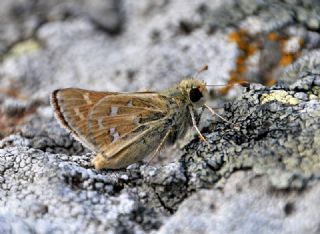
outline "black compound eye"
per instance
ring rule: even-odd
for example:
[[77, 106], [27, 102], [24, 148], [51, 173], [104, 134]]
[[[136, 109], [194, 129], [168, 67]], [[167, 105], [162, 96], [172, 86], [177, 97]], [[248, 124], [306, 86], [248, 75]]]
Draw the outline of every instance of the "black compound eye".
[[196, 102], [200, 100], [203, 96], [203, 95], [199, 89], [200, 88], [194, 88], [190, 90], [189, 97], [192, 102]]

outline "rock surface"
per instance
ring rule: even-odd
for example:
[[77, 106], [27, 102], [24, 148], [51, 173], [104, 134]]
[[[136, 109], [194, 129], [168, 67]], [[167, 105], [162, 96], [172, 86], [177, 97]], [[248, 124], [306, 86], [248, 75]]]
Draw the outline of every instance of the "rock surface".
[[[320, 18], [320, 5], [317, 0], [299, 1], [256, 1], [252, 0], [206, 1], [136, 1], [121, 0], [67, 1], [53, 0], [47, 1], [3, 0], [0, 12], [0, 165], [0, 233], [275, 233], [320, 233], [320, 98]], [[114, 91], [127, 91], [149, 89], [161, 90], [194, 73], [205, 64], [209, 64], [209, 71], [199, 77], [211, 84], [231, 84], [217, 94], [213, 92], [211, 106], [225, 106], [221, 114], [233, 123], [231, 124], [204, 113], [202, 121], [204, 135], [210, 143], [210, 147], [191, 134], [173, 147], [165, 149], [154, 164], [136, 163], [123, 170], [95, 170], [90, 163], [93, 155], [60, 126], [54, 118], [49, 102], [50, 92], [56, 88], [69, 87]], [[246, 79], [252, 83], [244, 89], [230, 86]]]

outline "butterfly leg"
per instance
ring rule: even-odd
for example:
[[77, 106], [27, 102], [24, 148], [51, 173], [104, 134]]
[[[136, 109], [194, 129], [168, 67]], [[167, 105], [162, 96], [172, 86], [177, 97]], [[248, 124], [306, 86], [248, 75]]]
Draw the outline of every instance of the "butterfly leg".
[[204, 141], [210, 148], [210, 144], [209, 143], [201, 133], [196, 124], [196, 122], [194, 114], [192, 109], [190, 108], [192, 107], [189, 107], [189, 111], [190, 113], [193, 126], [197, 132], [201, 140]]
[[233, 123], [229, 121], [217, 113], [211, 108], [207, 105], [205, 104], [204, 106], [214, 115], [218, 116], [219, 118], [228, 123], [233, 125]]
[[151, 162], [159, 152], [160, 150], [161, 149], [168, 138], [170, 134], [172, 131], [170, 128], [166, 133], [165, 135], [156, 149], [151, 158], [147, 163], [148, 166]]

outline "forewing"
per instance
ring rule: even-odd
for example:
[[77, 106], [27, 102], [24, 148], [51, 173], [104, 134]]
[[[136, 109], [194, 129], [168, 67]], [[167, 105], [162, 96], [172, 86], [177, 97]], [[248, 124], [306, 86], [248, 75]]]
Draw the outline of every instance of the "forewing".
[[89, 136], [88, 140], [92, 145], [96, 146], [96, 151], [104, 153], [106, 157], [112, 157], [124, 147], [129, 144], [131, 144], [139, 138], [139, 135], [143, 134], [151, 128], [155, 122], [158, 122], [168, 114], [168, 105], [165, 99], [157, 93], [146, 92], [148, 93], [139, 93], [121, 94], [114, 96], [107, 96], [100, 100], [93, 108], [89, 114]]
[[104, 92], [98, 92], [81, 89], [71, 88], [63, 89], [56, 90], [52, 93], [51, 98], [51, 105], [53, 106], [55, 114], [57, 118], [63, 126], [73, 133], [75, 137], [79, 140], [85, 145], [92, 150], [96, 148], [87, 140], [89, 131], [88, 126], [88, 121], [89, 113], [96, 104], [102, 99], [108, 96], [112, 95], [116, 95], [118, 93]]

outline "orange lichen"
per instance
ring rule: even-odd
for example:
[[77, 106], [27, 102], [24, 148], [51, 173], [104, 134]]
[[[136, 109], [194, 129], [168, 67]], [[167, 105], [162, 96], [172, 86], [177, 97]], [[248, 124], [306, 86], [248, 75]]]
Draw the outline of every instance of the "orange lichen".
[[0, 93], [6, 95], [6, 96], [11, 97], [22, 100], [27, 100], [28, 98], [27, 96], [23, 95], [19, 89], [18, 89], [14, 83], [13, 81], [9, 86], [10, 87], [0, 87]]
[[[13, 116], [8, 116], [10, 115], [6, 114], [2, 108], [0, 108], [0, 139], [15, 132], [18, 128], [20, 126], [25, 123], [25, 120], [28, 115], [32, 114], [36, 111], [36, 107], [35, 106], [27, 110], [23, 111], [20, 113]], [[18, 89], [12, 88], [2, 88], [1, 90], [0, 88], [0, 92], [8, 97], [10, 97], [16, 99], [25, 100], [28, 98], [27, 97], [21, 94], [21, 93]]]
[[300, 47], [302, 47], [304, 44], [305, 43], [303, 38], [301, 38], [300, 37], [299, 42]]
[[293, 54], [288, 53], [284, 53], [281, 58], [279, 64], [282, 66], [286, 66], [293, 63], [294, 59], [295, 59]]
[[11, 134], [12, 134], [18, 130], [19, 126], [20, 126], [25, 123], [26, 117], [32, 114], [36, 111], [36, 108], [35, 107], [22, 113], [17, 116], [11, 117], [6, 114], [0, 109], [0, 139]]
[[[287, 52], [285, 49], [288, 42], [289, 38], [281, 38], [280, 43], [281, 48], [282, 52], [282, 54], [281, 58], [279, 62], [279, 65], [283, 66], [287, 66], [291, 64], [300, 56], [300, 52]], [[299, 42], [300, 47], [302, 47], [304, 43], [304, 41], [303, 39], [299, 39], [298, 44]]]
[[224, 88], [220, 89], [219, 92], [223, 95], [227, 94], [230, 89], [236, 84], [247, 80], [244, 77], [244, 76], [247, 70], [246, 63], [247, 59], [251, 56], [256, 52], [258, 48], [258, 44], [256, 42], [252, 42], [252, 40], [249, 36], [247, 32], [243, 30], [238, 31], [240, 32], [232, 32], [229, 37], [229, 41], [236, 43], [240, 51], [238, 58], [236, 60], [236, 68], [230, 72], [230, 78], [227, 84]]
[[[276, 80], [273, 76], [274, 71], [277, 67], [282, 66], [286, 66], [293, 63], [300, 55], [299, 51], [295, 53], [290, 53], [286, 51], [285, 47], [288, 42], [290, 37], [286, 35], [282, 35], [276, 32], [272, 32], [266, 35], [260, 35], [256, 37], [252, 36], [244, 30], [235, 31], [229, 34], [229, 41], [237, 44], [237, 46], [240, 50], [239, 55], [236, 60], [236, 67], [230, 73], [230, 77], [225, 87], [219, 90], [220, 93], [224, 95], [228, 93], [228, 92], [234, 85], [246, 80], [246, 72], [248, 71], [247, 64], [247, 60], [259, 50], [263, 50], [263, 41], [268, 40], [274, 42], [279, 43], [281, 49], [280, 53], [280, 60], [275, 62], [278, 64], [269, 69], [263, 74], [261, 74], [261, 79], [264, 85], [270, 86], [276, 83]], [[301, 38], [299, 41], [300, 48], [305, 43]]]
[[241, 31], [239, 32], [231, 32], [229, 36], [229, 41], [232, 42], [238, 43], [241, 39]]
[[275, 41], [279, 40], [279, 36], [276, 32], [272, 32], [267, 35], [267, 39], [271, 41]]

